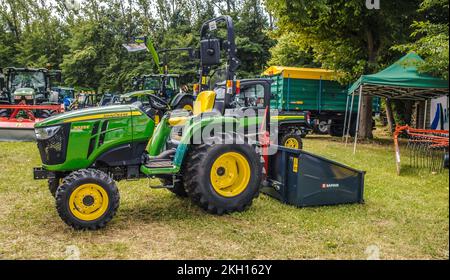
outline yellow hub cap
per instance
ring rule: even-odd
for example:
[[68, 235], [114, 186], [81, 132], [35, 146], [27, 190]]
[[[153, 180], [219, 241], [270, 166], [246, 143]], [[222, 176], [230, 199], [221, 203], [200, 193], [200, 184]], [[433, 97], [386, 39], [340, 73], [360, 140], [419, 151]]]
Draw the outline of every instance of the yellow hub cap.
[[72, 214], [77, 218], [84, 221], [91, 221], [100, 218], [106, 211], [108, 207], [109, 201], [108, 195], [103, 187], [99, 185], [90, 183], [81, 185], [74, 190], [70, 196], [69, 201], [69, 207]]
[[184, 104], [183, 109], [189, 111], [193, 111], [193, 109], [192, 105], [187, 105], [189, 104], [185, 105]]
[[298, 149], [299, 147], [299, 143], [297, 139], [293, 138], [289, 138], [285, 141], [284, 146], [289, 148]]
[[210, 174], [210, 178], [212, 186], [217, 193], [225, 197], [233, 197], [238, 195], [244, 191], [248, 185], [251, 173], [250, 166], [246, 158], [239, 153], [233, 152], [228, 152], [223, 154], [214, 161]]

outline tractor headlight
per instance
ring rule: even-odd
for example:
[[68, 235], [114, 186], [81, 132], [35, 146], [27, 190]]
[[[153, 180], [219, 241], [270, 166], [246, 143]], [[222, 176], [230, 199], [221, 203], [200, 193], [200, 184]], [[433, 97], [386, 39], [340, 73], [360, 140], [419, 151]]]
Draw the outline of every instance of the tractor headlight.
[[55, 135], [60, 129], [60, 126], [50, 126], [52, 127], [37, 128], [36, 127], [35, 132], [37, 140], [43, 140], [48, 139]]

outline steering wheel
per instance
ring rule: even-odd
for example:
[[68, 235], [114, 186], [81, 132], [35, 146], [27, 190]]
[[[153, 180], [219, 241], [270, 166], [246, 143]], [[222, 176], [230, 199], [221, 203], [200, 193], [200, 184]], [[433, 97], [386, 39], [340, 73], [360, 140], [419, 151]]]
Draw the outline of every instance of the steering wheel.
[[158, 110], [165, 110], [169, 109], [169, 105], [166, 101], [159, 97], [153, 94], [151, 94], [150, 96], [149, 94], [150, 105], [154, 108]]

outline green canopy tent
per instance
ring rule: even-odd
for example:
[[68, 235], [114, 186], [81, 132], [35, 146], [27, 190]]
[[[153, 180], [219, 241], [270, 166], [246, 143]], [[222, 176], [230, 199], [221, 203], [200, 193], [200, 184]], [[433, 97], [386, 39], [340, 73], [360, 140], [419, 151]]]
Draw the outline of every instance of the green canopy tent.
[[[359, 101], [357, 114], [355, 139], [354, 148], [354, 153], [356, 152], [356, 148], [360, 118], [361, 102], [363, 95], [380, 97], [392, 99], [409, 100], [421, 101], [449, 94], [448, 81], [419, 72], [417, 68], [424, 60], [414, 52], [410, 52], [393, 64], [385, 69], [375, 74], [367, 75], [363, 75], [349, 88], [347, 102], [350, 106], [350, 112], [352, 111], [354, 97], [357, 93], [359, 96]], [[345, 116], [343, 137], [348, 140], [351, 121], [351, 116], [348, 112], [348, 105]], [[352, 101], [349, 103], [349, 98]]]

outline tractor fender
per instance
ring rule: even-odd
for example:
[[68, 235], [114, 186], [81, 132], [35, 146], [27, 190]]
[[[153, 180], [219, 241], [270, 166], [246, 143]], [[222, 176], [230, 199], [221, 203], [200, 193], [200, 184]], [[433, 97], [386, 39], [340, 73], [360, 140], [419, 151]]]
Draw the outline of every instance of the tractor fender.
[[187, 97], [188, 98], [192, 98], [190, 99], [195, 100], [195, 98], [192, 94], [188, 93], [179, 93], [173, 97], [170, 103], [170, 107], [173, 108], [177, 106], [182, 99]]
[[236, 127], [240, 124], [237, 119], [232, 117], [213, 117], [215, 116], [207, 117], [203, 116], [197, 121], [192, 122], [184, 127], [183, 136], [177, 149], [174, 159], [174, 164], [178, 167], [180, 167], [183, 161], [185, 155], [188, 149], [189, 145], [194, 144], [197, 139], [194, 139], [194, 136], [199, 135], [198, 133], [202, 133], [202, 129], [206, 128], [208, 126], [225, 126]]

